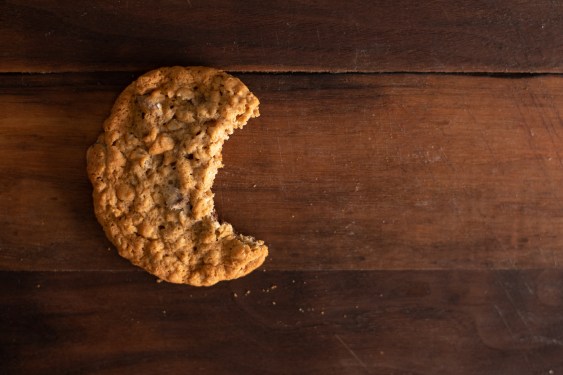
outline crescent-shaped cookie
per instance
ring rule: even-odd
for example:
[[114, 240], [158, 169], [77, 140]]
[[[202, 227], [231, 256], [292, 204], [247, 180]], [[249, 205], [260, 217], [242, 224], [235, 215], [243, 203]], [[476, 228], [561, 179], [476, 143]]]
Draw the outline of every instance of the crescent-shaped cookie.
[[118, 98], [98, 140], [87, 152], [87, 171], [94, 188], [93, 195], [95, 213], [106, 234], [122, 256], [163, 280], [197, 286], [209, 286], [221, 281], [244, 276], [261, 265], [269, 251], [264, 243], [251, 237], [235, 233], [231, 225], [217, 221], [211, 188], [218, 169], [222, 167], [222, 145], [236, 129], [242, 128], [250, 118], [259, 116], [258, 107], [259, 101], [240, 80], [216, 69], [201, 67], [173, 67], [158, 69], [145, 74], [127, 87]]

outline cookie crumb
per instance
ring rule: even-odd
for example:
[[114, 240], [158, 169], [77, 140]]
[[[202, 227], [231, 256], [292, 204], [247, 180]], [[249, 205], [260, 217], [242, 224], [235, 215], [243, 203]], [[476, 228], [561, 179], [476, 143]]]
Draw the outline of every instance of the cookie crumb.
[[234, 298], [238, 298], [238, 294], [235, 292], [234, 291], [233, 296]]
[[270, 289], [273, 290], [275, 290], [277, 287], [278, 286], [274, 284], [272, 285], [271, 285]]
[[275, 307], [276, 303], [275, 301], [274, 301], [272, 301], [272, 305], [274, 305]]
[[157, 279], [156, 282], [158, 283], [162, 283], [163, 280], [161, 279]]
[[251, 291], [250, 290], [246, 290], [245, 294], [243, 295], [247, 296], [251, 294]]
[[304, 309], [303, 308], [299, 308], [299, 312], [304, 313]]
[[42, 285], [38, 284], [37, 283], [36, 288], [40, 288], [41, 286]]

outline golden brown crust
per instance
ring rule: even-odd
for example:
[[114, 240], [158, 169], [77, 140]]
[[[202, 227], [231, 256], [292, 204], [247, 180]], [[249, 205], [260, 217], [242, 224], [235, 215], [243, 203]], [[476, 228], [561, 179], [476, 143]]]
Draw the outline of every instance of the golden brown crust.
[[219, 70], [202, 67], [173, 67], [154, 70], [143, 75], [125, 89], [117, 99], [110, 115], [104, 124], [104, 131], [87, 152], [87, 171], [94, 188], [93, 196], [95, 212], [107, 235], [122, 256], [165, 281], [202, 286], [212, 285], [220, 281], [237, 278], [247, 274], [262, 264], [269, 251], [263, 242], [250, 237], [236, 234], [230, 224], [218, 222], [215, 218], [212, 185], [218, 168], [222, 167], [221, 149], [224, 142], [235, 129], [244, 127], [249, 118], [258, 116], [258, 100], [241, 81]]

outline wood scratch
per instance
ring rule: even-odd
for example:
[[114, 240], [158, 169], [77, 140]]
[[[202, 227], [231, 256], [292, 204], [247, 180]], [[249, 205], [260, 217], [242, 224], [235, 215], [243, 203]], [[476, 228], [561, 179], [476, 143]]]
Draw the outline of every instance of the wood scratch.
[[504, 292], [509, 302], [514, 309], [520, 320], [530, 334], [532, 333], [530, 328], [526, 320], [516, 305], [516, 304], [513, 298], [505, 284], [499, 281], [498, 284], [500, 285]]
[[[529, 140], [529, 145], [532, 150], [536, 150], [531, 139], [535, 136], [528, 122], [524, 113], [521, 108], [520, 104], [516, 97], [513, 96], [513, 101], [522, 119], [524, 126], [527, 130], [530, 135], [528, 138]], [[549, 173], [542, 159], [541, 153], [535, 152], [535, 158], [539, 166], [546, 178], [550, 179]], [[542, 124], [543, 124], [549, 139], [551, 140], [551, 145], [555, 146], [551, 135], [549, 129], [545, 123], [542, 118]], [[561, 158], [557, 150], [554, 150], [560, 165], [563, 166]]]
[[[560, 139], [558, 132], [557, 132], [552, 120], [546, 116], [546, 111], [540, 111], [539, 116], [546, 129], [550, 135], [550, 137], [555, 147], [555, 143], [553, 141], [554, 138], [552, 136], [555, 136], [555, 138]], [[538, 97], [530, 90], [529, 95], [533, 103], [536, 108], [544, 108], [549, 105], [553, 110], [553, 111], [558, 113], [553, 105], [553, 101], [550, 101], [550, 104], [544, 106], [537, 98]]]
[[532, 339], [533, 341], [539, 343], [549, 345], [563, 346], [563, 341], [558, 339], [542, 336], [536, 335], [538, 336], [533, 336]]
[[529, 326], [526, 319], [522, 314], [520, 310], [517, 309], [516, 311], [519, 318], [523, 324], [530, 335], [532, 334], [532, 331]]
[[339, 335], [335, 334], [335, 337], [341, 344], [357, 362], [359, 364], [366, 370], [368, 370], [368, 368], [367, 366], [356, 354], [342, 339]]
[[455, 167], [449, 158], [446, 154], [442, 146], [441, 148], [440, 146], [439, 150], [438, 150], [441, 156], [442, 160], [444, 160], [446, 165], [454, 174], [455, 176], [457, 173], [456, 169]]
[[502, 321], [512, 338], [516, 337], [515, 336], [506, 319], [504, 316], [504, 314], [497, 305], [494, 305], [494, 307]]
[[[563, 121], [560, 114], [558, 109], [557, 108], [554, 103], [555, 99], [552, 93], [546, 88], [544, 82], [543, 84], [543, 80], [540, 80], [539, 83], [542, 89], [545, 98], [549, 98], [549, 104], [548, 104], [556, 118], [557, 118], [559, 124], [563, 124]], [[560, 138], [555, 128], [552, 122], [552, 127], [558, 139], [559, 138]]]
[[[548, 137], [551, 143], [555, 154], [560, 165], [563, 167], [563, 161], [558, 151], [559, 147], [557, 145], [555, 141], [554, 136], [558, 139], [560, 138], [550, 118], [543, 114], [547, 111], [539, 111], [538, 113], [539, 121], [543, 126]], [[536, 99], [536, 95], [530, 90], [528, 96], [534, 108], [545, 108], [545, 106]], [[524, 86], [528, 92], [529, 88], [529, 85]], [[523, 117], [521, 110], [520, 113]], [[553, 104], [552, 100], [550, 103]]]
[[521, 108], [520, 103], [517, 98], [513, 95], [512, 97], [512, 101], [522, 120], [522, 122], [521, 126], [527, 135], [528, 147], [529, 145], [530, 149], [534, 150], [536, 149], [533, 138], [534, 138], [534, 134], [532, 133], [531, 128], [525, 115]]
[[[556, 157], [561, 167], [563, 167], [563, 160], [561, 156], [558, 151], [558, 148], [555, 141], [554, 136], [560, 138], [556, 131], [552, 123], [548, 124], [546, 119], [541, 110], [539, 116], [539, 121], [543, 127], [549, 139], [554, 151]], [[530, 125], [529, 125], [517, 99], [513, 96], [513, 101], [519, 113], [522, 118], [524, 125], [528, 130], [532, 136]], [[535, 107], [540, 108], [544, 107], [536, 99], [535, 95], [531, 92], [529, 95], [530, 100]], [[530, 146], [533, 150], [532, 144], [530, 142]]]
[[533, 290], [527, 282], [524, 282], [524, 284], [528, 292], [532, 295], [534, 295], [534, 291]]
[[[488, 138], [488, 134], [485, 134], [484, 130], [482, 130], [478, 132], [481, 136], [481, 139], [483, 139], [483, 144], [484, 142], [485, 146], [489, 152], [489, 154], [493, 160], [493, 164], [494, 164], [496, 168], [498, 173], [502, 173], [502, 167], [500, 163], [499, 159], [497, 155], [493, 150], [489, 142]], [[470, 114], [472, 118], [476, 121], [474, 115]]]

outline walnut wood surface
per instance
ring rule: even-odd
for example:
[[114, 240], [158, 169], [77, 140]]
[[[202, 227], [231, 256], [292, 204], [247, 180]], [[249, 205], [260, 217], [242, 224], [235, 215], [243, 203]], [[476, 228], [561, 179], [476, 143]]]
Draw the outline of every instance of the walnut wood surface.
[[[254, 1], [53, 1], [7, 0], [0, 6], [0, 374], [400, 374], [551, 375], [563, 373], [563, 74], [563, 2], [547, 0], [517, 1]], [[225, 167], [219, 174], [214, 188], [219, 215], [243, 232], [267, 241], [272, 253], [263, 268], [245, 278], [203, 289], [158, 282], [117, 255], [92, 214], [91, 189], [85, 173], [85, 150], [96, 138], [117, 94], [142, 72], [160, 66], [198, 64], [227, 69], [239, 76], [261, 100], [261, 116], [233, 135], [224, 148]]]
[[208, 288], [192, 288], [156, 282], [144, 272], [0, 272], [0, 361], [6, 373], [45, 374], [201, 373], [210, 374], [408, 374], [556, 374], [563, 371], [563, 273], [559, 271], [399, 271], [257, 272], [246, 278]]
[[216, 0], [158, 1], [73, 1], [6, 0], [0, 3], [0, 38], [2, 42], [0, 71], [23, 72], [140, 70], [173, 64], [206, 65], [241, 71], [424, 72], [563, 72], [563, 40], [563, 2], [551, 0], [452, 1], [448, 0], [416, 1], [412, 0], [282, 1], [275, 2], [255, 0], [245, 1]]
[[[563, 106], [563, 77], [549, 76], [516, 79], [468, 76], [372, 75], [271, 75], [249, 74], [240, 76], [262, 100], [262, 116], [234, 135], [226, 144], [224, 158], [226, 166], [219, 174], [214, 188], [219, 215], [243, 233], [251, 233], [270, 244], [271, 255], [266, 265], [267, 269], [286, 270], [348, 269], [359, 270], [558, 268], [563, 262], [563, 227], [561, 110]], [[0, 267], [4, 270], [111, 270], [129, 267], [112, 251], [91, 211], [91, 187], [85, 176], [85, 150], [96, 138], [113, 101], [130, 74], [67, 74], [5, 77], [0, 98], [6, 105], [0, 123], [0, 171], [1, 175], [0, 211], [9, 214], [0, 216]]]

